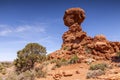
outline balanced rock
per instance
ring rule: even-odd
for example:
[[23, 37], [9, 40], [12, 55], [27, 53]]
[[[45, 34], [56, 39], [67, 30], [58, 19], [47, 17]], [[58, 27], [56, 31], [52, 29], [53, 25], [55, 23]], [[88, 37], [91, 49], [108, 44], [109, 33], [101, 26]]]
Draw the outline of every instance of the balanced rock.
[[68, 31], [65, 32], [62, 37], [63, 41], [61, 48], [61, 49], [54, 52], [50, 54], [49, 59], [59, 59], [63, 58], [67, 60], [71, 58], [72, 57], [74, 56], [72, 55], [77, 55], [79, 59], [79, 57], [80, 55], [85, 56], [87, 58], [92, 58], [97, 60], [106, 59], [104, 60], [108, 59], [111, 59], [112, 55], [113, 54], [119, 52], [120, 52], [120, 42], [114, 42], [108, 41], [104, 35], [97, 35], [93, 38], [88, 36], [86, 32], [83, 31], [81, 25], [85, 18], [85, 13], [83, 9], [79, 8], [71, 8], [67, 10], [66, 10], [63, 18], [64, 24], [68, 27]]
[[82, 31], [82, 29], [80, 25], [83, 21], [85, 18], [85, 13], [83, 9], [79, 8], [71, 8], [65, 11], [65, 13], [64, 18], [63, 16], [64, 24], [69, 27], [69, 30], [63, 34], [62, 38], [63, 40], [62, 48], [60, 49], [62, 49], [66, 48], [70, 50], [72, 54], [73, 53], [79, 52], [81, 52], [77, 50], [81, 49], [81, 45], [79, 45], [83, 42], [81, 41], [84, 41], [85, 37], [87, 37], [86, 32]]
[[66, 9], [64, 16], [63, 20], [64, 18], [64, 24], [69, 27], [76, 23], [79, 25], [82, 23], [85, 18], [85, 14], [83, 9], [79, 8], [71, 8], [67, 10]]

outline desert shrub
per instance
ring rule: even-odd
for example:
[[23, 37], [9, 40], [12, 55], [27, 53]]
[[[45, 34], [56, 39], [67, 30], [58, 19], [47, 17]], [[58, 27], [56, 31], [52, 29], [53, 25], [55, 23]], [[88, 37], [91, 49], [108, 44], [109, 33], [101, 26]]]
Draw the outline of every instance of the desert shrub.
[[[61, 59], [56, 61], [56, 66], [55, 64], [56, 68], [58, 68], [62, 66], [68, 65], [69, 63], [70, 62], [63, 58]], [[54, 66], [54, 68], [55, 68], [55, 67]]]
[[102, 64], [97, 64], [91, 65], [89, 69], [92, 70], [98, 70], [99, 69], [104, 71], [107, 66], [107, 64], [105, 63], [100, 63]]
[[[9, 74], [4, 77], [6, 77], [5, 80], [35, 80], [36, 76], [37, 78], [46, 77], [47, 73], [46, 69], [45, 71], [41, 69], [45, 68], [43, 67], [45, 66], [40, 66], [36, 68], [31, 70], [26, 70], [25, 72], [21, 72], [20, 74], [15, 73], [17, 72], [13, 72], [7, 73]], [[2, 78], [2, 80], [3, 80], [3, 79]]]
[[73, 64], [78, 62], [79, 61], [79, 57], [76, 55], [75, 55], [69, 60], [69, 64]]
[[69, 61], [68, 61], [64, 59], [62, 59], [61, 62], [62, 66], [63, 64], [64, 66], [69, 64]]
[[71, 50], [71, 47], [67, 46], [65, 46], [64, 45], [63, 50], [67, 50], [67, 51]]
[[35, 80], [35, 73], [36, 72], [32, 71], [26, 70], [28, 71], [22, 72], [20, 75], [19, 73], [18, 80]]
[[59, 60], [55, 59], [53, 59], [49, 62], [52, 64], [53, 63], [55, 63]]
[[0, 62], [0, 74], [1, 72], [4, 76], [6, 73], [6, 69]]
[[7, 69], [3, 69], [1, 73], [4, 75], [7, 73], [6, 70]]
[[58, 63], [57, 61], [55, 66], [58, 68], [62, 66], [62, 62], [58, 61]]
[[100, 70], [89, 71], [86, 76], [87, 79], [92, 78], [96, 78], [98, 76], [104, 75], [105, 73], [105, 71], [98, 69]]
[[120, 52], [116, 52], [117, 57], [120, 57]]
[[46, 48], [41, 45], [40, 45], [36, 43], [30, 43], [26, 45], [25, 48], [17, 52], [17, 59], [14, 60], [14, 64], [16, 68], [16, 70], [18, 73], [23, 72], [24, 72], [33, 68], [34, 67], [34, 63], [37, 62], [42, 62], [46, 60]]
[[64, 66], [70, 64], [78, 63], [80, 59], [79, 58], [77, 55], [72, 55], [74, 56], [70, 58], [72, 59], [67, 60], [63, 58], [59, 60], [56, 60], [54, 61], [56, 64], [54, 68], [58, 68], [62, 66]]
[[67, 49], [66, 45], [63, 49], [63, 50], [67, 50]]
[[50, 63], [47, 62], [45, 62], [40, 65], [34, 68], [35, 74], [35, 75], [37, 78], [46, 77], [47, 73], [47, 67], [46, 66]]
[[15, 72], [12, 72], [8, 73], [8, 74], [5, 79], [6, 80], [19, 80], [18, 77], [18, 76]]
[[4, 77], [0, 76], [0, 80], [3, 80], [3, 78]]
[[2, 65], [6, 68], [8, 68], [12, 66], [12, 62], [1, 62]]
[[47, 71], [43, 71], [39, 69], [39, 71], [38, 69], [35, 73], [35, 75], [37, 78], [41, 78], [41, 77], [45, 78], [47, 74]]
[[85, 51], [87, 54], [91, 54], [92, 53], [92, 49], [90, 48], [86, 45], [84, 45]]
[[54, 70], [58, 67], [54, 66], [50, 69], [53, 70]]
[[89, 48], [88, 47], [85, 51], [87, 52], [85, 53], [91, 54], [92, 52], [93, 51]]

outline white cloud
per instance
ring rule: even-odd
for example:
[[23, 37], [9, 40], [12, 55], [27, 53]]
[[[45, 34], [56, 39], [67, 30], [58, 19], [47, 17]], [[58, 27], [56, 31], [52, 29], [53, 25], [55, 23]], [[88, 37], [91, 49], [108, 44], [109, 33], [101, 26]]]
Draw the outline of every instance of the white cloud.
[[0, 36], [4, 36], [10, 33], [12, 33], [12, 30], [8, 29], [4, 29], [6, 30], [1, 30], [0, 32]]
[[7, 25], [0, 25], [0, 36], [6, 36], [4, 35], [8, 34], [12, 32], [11, 29], [9, 29]]
[[37, 32], [45, 32], [45, 29], [44, 28], [36, 27], [36, 29], [33, 29]]
[[43, 27], [40, 26], [42, 25], [24, 25], [14, 26], [4, 25], [0, 25], [0, 36], [5, 36], [10, 35], [11, 32], [12, 36], [16, 35], [18, 33], [26, 33], [27, 35], [27, 31], [29, 35], [29, 32], [33, 33], [31, 32], [37, 33], [41, 33], [45, 32], [45, 28]]
[[15, 31], [16, 32], [22, 32], [26, 31], [30, 29], [30, 26], [25, 26], [27, 25], [23, 26], [18, 26]]
[[31, 32], [35, 31], [33, 32], [45, 32], [45, 28], [40, 26], [34, 25], [23, 25], [16, 27], [16, 28], [14, 32], [23, 32], [27, 31]]

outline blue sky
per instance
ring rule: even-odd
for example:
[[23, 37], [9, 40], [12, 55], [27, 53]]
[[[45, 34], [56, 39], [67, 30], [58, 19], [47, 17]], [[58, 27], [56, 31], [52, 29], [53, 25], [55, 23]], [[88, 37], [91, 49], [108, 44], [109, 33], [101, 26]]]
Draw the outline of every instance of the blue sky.
[[67, 32], [67, 28], [63, 23], [63, 19], [64, 11], [69, 8], [74, 7], [80, 7], [84, 9], [86, 13], [86, 18], [82, 25], [83, 30], [87, 32], [88, 35], [93, 37], [98, 34], [104, 34], [107, 38], [108, 40], [115, 41], [120, 41], [120, 1], [118, 0], [0, 0], [0, 61], [11, 61], [15, 59], [17, 51], [22, 49], [28, 43], [33, 42], [38, 43], [46, 47], [48, 53], [52, 52], [60, 48], [62, 43], [62, 35], [66, 30]]

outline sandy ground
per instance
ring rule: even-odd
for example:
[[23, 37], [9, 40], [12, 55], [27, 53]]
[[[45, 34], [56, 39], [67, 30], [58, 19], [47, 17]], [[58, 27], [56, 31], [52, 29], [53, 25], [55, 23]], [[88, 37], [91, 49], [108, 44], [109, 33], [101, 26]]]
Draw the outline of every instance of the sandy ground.
[[[56, 68], [55, 70], [51, 70], [51, 69], [54, 65], [55, 64], [50, 64], [48, 65], [49, 71], [48, 69], [48, 74], [52, 74], [50, 75], [49, 75], [45, 78], [40, 78], [35, 80], [119, 80], [120, 80], [120, 68], [118, 67], [113, 66], [113, 68], [109, 69], [108, 68], [105, 72], [105, 75], [99, 76], [98, 77], [93, 79], [94, 78], [90, 79], [86, 79], [86, 76], [89, 70], [90, 65], [89, 65], [85, 63], [80, 63], [78, 64], [73, 64], [65, 66], [59, 67], [61, 68]], [[65, 72], [73, 74], [74, 75], [65, 77], [64, 76], [59, 79], [54, 79], [53, 76], [53, 75], [63, 73], [61, 72]], [[110, 64], [112, 64], [110, 63], [112, 62], [100, 61], [98, 61], [94, 63], [101, 63], [106, 62], [104, 63]], [[80, 74], [76, 74], [76, 71], [80, 72], [78, 73]], [[114, 64], [116, 63], [112, 63], [113, 65]]]
[[[87, 64], [83, 63], [79, 64], [75, 64], [64, 66], [61, 67], [54, 70], [49, 71], [48, 74], [52, 74], [52, 75], [61, 73], [64, 72], [71, 73], [74, 75], [67, 77], [62, 77], [58, 80], [87, 80], [86, 77], [86, 75], [88, 71], [89, 66]], [[38, 80], [56, 80], [52, 78], [54, 77], [52, 76], [48, 76], [45, 78], [35, 79]], [[49, 65], [49, 67], [52, 67], [54, 65]], [[76, 74], [76, 71], [80, 72], [78, 73], [80, 74]], [[87, 79], [90, 80], [96, 80], [94, 79]]]
[[[86, 63], [69, 64], [65, 66], [59, 67], [61, 68], [55, 68], [54, 70], [52, 69], [55, 65], [55, 62], [54, 64], [50, 64], [50, 63], [45, 67], [47, 70], [47, 74], [46, 78], [37, 78], [34, 80], [120, 80], [120, 67], [113, 66], [112, 68], [109, 68], [105, 70], [105, 75], [99, 76], [98, 77], [93, 79], [94, 78], [88, 79], [86, 79], [86, 76], [89, 71], [89, 69], [90, 65]], [[108, 61], [109, 62], [105, 61], [97, 61], [92, 63], [93, 64], [100, 63], [104, 63], [104, 62], [110, 65], [115, 65], [120, 63], [112, 63]], [[14, 66], [13, 67], [7, 68], [7, 71], [11, 73], [15, 69]], [[62, 76], [58, 79], [54, 79], [53, 77], [57, 74], [62, 74]], [[64, 76], [63, 74], [64, 72], [68, 74], [72, 74], [72, 76]], [[4, 79], [6, 76], [3, 76]]]

